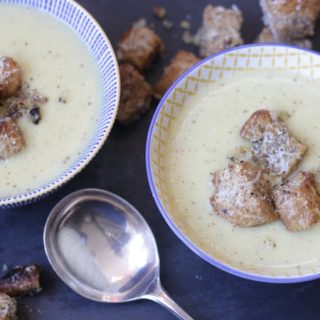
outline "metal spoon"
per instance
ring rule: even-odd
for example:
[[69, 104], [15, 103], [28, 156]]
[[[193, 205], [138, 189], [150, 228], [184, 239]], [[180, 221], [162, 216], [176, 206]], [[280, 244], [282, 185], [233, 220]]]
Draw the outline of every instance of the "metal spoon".
[[140, 299], [148, 299], [159, 303], [173, 313], [177, 318], [185, 320], [193, 320], [190, 316], [170, 298], [160, 284], [159, 275], [159, 257], [156, 243], [151, 230], [145, 220], [136, 209], [123, 199], [109, 192], [96, 189], [84, 189], [71, 194], [59, 202], [51, 212], [47, 220], [44, 231], [44, 245], [47, 256], [53, 268], [59, 276], [69, 287], [82, 296], [95, 301], [118, 303]]

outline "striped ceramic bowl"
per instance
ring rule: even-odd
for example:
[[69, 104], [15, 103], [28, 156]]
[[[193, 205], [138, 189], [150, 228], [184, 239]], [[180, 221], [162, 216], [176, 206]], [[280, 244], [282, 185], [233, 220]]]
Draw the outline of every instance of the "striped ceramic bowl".
[[99, 69], [102, 85], [103, 93], [100, 115], [96, 130], [89, 144], [85, 148], [75, 163], [64, 172], [51, 181], [37, 188], [25, 193], [0, 198], [0, 208], [4, 208], [27, 204], [36, 200], [44, 196], [53, 191], [68, 181], [83, 169], [96, 154], [105, 141], [113, 125], [117, 111], [120, 92], [120, 82], [117, 62], [110, 42], [102, 29], [93, 17], [83, 8], [73, 0], [0, 0], [0, 3], [19, 5], [38, 9], [60, 20], [71, 28], [82, 40], [89, 49], [96, 60]]
[[173, 209], [174, 200], [168, 189], [166, 179], [166, 165], [165, 160], [171, 128], [175, 126], [176, 120], [189, 99], [210, 82], [238, 75], [247, 70], [256, 70], [263, 69], [273, 70], [280, 69], [292, 74], [300, 74], [311, 79], [320, 79], [320, 55], [312, 51], [300, 49], [295, 47], [269, 44], [270, 45], [248, 45], [235, 48], [219, 53], [200, 62], [191, 68], [174, 83], [162, 99], [156, 111], [149, 129], [146, 148], [146, 162], [148, 181], [155, 201], [163, 217], [173, 231], [192, 251], [211, 264], [221, 269], [238, 276], [258, 281], [284, 283], [306, 281], [320, 277], [320, 254], [318, 259], [310, 261], [299, 261], [299, 263], [276, 266], [267, 266], [262, 263], [254, 265], [237, 257], [228, 256], [217, 246], [211, 245], [210, 239], [201, 238], [201, 232], [189, 221], [184, 218], [183, 214]]

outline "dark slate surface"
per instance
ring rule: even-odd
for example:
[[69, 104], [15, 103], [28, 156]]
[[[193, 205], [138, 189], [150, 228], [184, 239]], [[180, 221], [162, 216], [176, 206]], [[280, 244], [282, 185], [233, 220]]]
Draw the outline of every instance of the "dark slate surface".
[[[72, 320], [139, 319], [175, 319], [166, 310], [152, 302], [144, 301], [117, 305], [105, 304], [88, 301], [74, 293], [59, 280], [50, 267], [44, 253], [42, 241], [42, 233], [46, 218], [54, 204], [69, 193], [82, 188], [92, 187], [105, 189], [117, 193], [129, 201], [141, 211], [153, 230], [158, 243], [161, 263], [161, 277], [163, 285], [172, 296], [179, 303], [196, 319], [243, 320], [251, 319], [296, 320], [320, 319], [320, 281], [289, 285], [279, 285], [258, 283], [238, 278], [221, 271], [203, 261], [183, 245], [167, 226], [157, 209], [151, 196], [146, 178], [144, 156], [146, 135], [155, 106], [139, 122], [127, 128], [115, 126], [108, 140], [97, 156], [85, 170], [60, 190], [44, 200], [23, 208], [0, 211], [0, 267], [4, 262], [10, 266], [32, 262], [38, 262], [44, 269], [42, 280], [43, 292], [38, 296], [22, 298], [19, 302], [19, 317], [24, 320], [35, 319], [49, 320], [64, 319]], [[148, 75], [150, 81], [154, 82], [161, 72], [162, 67], [178, 48], [189, 48], [181, 42], [181, 29], [176, 25], [172, 32], [165, 31], [159, 21], [154, 19], [151, 13], [152, 5], [163, 4], [168, 8], [169, 18], [179, 23], [188, 13], [192, 15], [191, 19], [194, 30], [199, 26], [202, 10], [208, 1], [202, 0], [134, 0], [82, 0], [79, 2], [96, 17], [114, 44], [133, 21], [143, 16], [155, 24], [155, 28], [163, 38], [167, 47], [164, 61], [158, 61], [157, 70], [151, 70]], [[217, 1], [210, 2], [228, 5], [237, 2], [244, 13], [245, 21], [243, 29], [245, 39], [248, 43], [253, 40], [261, 27], [260, 17], [261, 13], [256, 0], [236, 1], [229, 0]]]

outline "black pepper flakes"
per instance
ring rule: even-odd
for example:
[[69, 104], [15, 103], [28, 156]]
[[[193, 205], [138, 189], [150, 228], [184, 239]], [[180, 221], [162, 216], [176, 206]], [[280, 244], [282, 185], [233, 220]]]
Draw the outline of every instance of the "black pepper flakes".
[[67, 104], [65, 103], [67, 102], [65, 98], [61, 97], [58, 98], [59, 103]]
[[36, 107], [31, 108], [28, 113], [28, 115], [32, 122], [36, 125], [40, 122], [41, 118], [40, 109], [38, 106], [34, 106]]

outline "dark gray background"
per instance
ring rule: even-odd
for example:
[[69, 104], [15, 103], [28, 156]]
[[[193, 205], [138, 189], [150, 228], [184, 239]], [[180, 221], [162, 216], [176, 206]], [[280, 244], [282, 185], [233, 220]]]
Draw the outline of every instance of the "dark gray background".
[[[69, 193], [82, 188], [92, 187], [105, 189], [116, 193], [125, 198], [140, 210], [150, 225], [158, 242], [161, 264], [161, 277], [163, 285], [172, 296], [179, 303], [196, 319], [242, 320], [253, 319], [293, 319], [320, 319], [320, 281], [314, 281], [300, 284], [280, 285], [258, 283], [238, 278], [221, 271], [205, 262], [185, 247], [164, 222], [154, 203], [148, 187], [145, 171], [145, 144], [148, 127], [156, 105], [156, 102], [142, 120], [126, 129], [116, 125], [103, 148], [85, 170], [60, 190], [44, 200], [23, 208], [0, 211], [0, 269], [4, 262], [10, 266], [32, 262], [40, 264], [43, 268], [42, 282], [43, 292], [36, 296], [23, 298], [19, 302], [19, 315], [22, 320], [37, 319], [49, 320], [64, 319], [70, 320], [175, 319], [166, 310], [152, 302], [145, 301], [116, 305], [97, 303], [88, 301], [74, 293], [59, 280], [50, 267], [44, 253], [42, 241], [42, 233], [46, 218], [55, 203]], [[105, 30], [111, 41], [115, 45], [122, 33], [128, 29], [133, 22], [142, 16], [154, 23], [156, 31], [162, 36], [166, 46], [165, 56], [148, 74], [148, 79], [153, 83], [159, 76], [165, 63], [170, 59], [177, 49], [184, 48], [195, 49], [183, 44], [181, 40], [182, 31], [177, 24], [187, 15], [191, 13], [191, 20], [194, 30], [198, 29], [203, 8], [210, 1], [200, 0], [134, 0], [83, 0], [79, 2], [95, 16]], [[261, 28], [261, 13], [257, 0], [217, 1], [211, 3], [230, 5], [235, 2], [243, 11], [245, 19], [243, 32], [246, 42], [253, 41]], [[169, 18], [177, 23], [175, 27], [170, 33], [164, 29], [159, 21], [153, 18], [152, 7], [157, 4], [161, 4], [167, 6]]]

